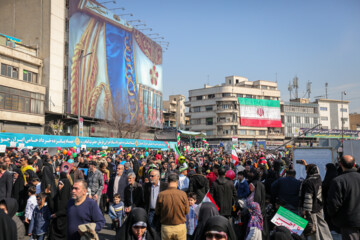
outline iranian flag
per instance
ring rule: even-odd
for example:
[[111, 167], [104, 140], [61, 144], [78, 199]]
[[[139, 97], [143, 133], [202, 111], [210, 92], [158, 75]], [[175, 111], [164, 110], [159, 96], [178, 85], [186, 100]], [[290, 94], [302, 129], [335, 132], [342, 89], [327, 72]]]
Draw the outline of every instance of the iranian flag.
[[210, 202], [214, 204], [219, 211], [219, 208], [216, 203], [215, 201], [209, 192], [209, 190], [204, 197], [201, 203], [208, 202]]
[[238, 162], [239, 164], [239, 160], [235, 147], [235, 145], [232, 146], [232, 151], [231, 158], [234, 165], [237, 166]]
[[280, 103], [280, 101], [276, 100], [257, 99], [245, 98], [238, 98], [240, 106], [240, 125], [244, 126], [263, 127], [281, 127]]

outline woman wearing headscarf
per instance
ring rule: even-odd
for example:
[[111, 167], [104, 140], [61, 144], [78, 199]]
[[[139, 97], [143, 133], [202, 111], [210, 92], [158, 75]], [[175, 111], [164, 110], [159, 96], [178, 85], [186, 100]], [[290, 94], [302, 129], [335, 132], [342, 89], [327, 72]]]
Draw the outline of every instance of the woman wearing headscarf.
[[220, 240], [235, 240], [237, 239], [234, 231], [232, 226], [227, 218], [224, 217], [219, 215], [220, 216], [214, 216], [209, 218], [206, 223], [200, 239], [203, 240], [215, 239]]
[[247, 205], [250, 216], [250, 218], [247, 227], [247, 235], [246, 240], [262, 240], [263, 222], [263, 218], [261, 213], [260, 206], [257, 202], [252, 202]]
[[293, 238], [291, 232], [285, 227], [281, 226], [277, 226], [274, 231], [270, 238], [270, 240], [292, 240]]
[[18, 168], [15, 168], [14, 170], [13, 179], [14, 183], [13, 184], [12, 193], [11, 197], [15, 199], [18, 203], [18, 212], [22, 212], [25, 210], [27, 197], [28, 197], [26, 188], [25, 187], [25, 183], [23, 175], [21, 172], [22, 171]]
[[205, 225], [208, 219], [213, 216], [218, 216], [219, 214], [219, 213], [215, 205], [211, 202], [204, 202], [203, 204], [202, 202], [198, 215], [198, 222], [197, 226], [194, 231], [192, 239], [197, 240], [195, 239], [200, 239], [200, 236], [205, 227]]
[[50, 239], [59, 240], [61, 239], [66, 240], [66, 235], [67, 230], [66, 228], [67, 224], [67, 220], [66, 211], [67, 204], [71, 196], [71, 185], [67, 177], [66, 172], [60, 172], [60, 179], [57, 188], [56, 193], [53, 199], [49, 199], [49, 206], [53, 214], [51, 216], [52, 220], [50, 228]]
[[338, 173], [336, 168], [334, 164], [333, 163], [329, 163], [327, 164], [326, 165], [326, 172], [325, 177], [322, 183], [322, 194], [324, 202], [324, 214], [325, 220], [328, 224], [330, 230], [340, 232], [340, 229], [338, 229], [333, 225], [331, 220], [329, 216], [328, 217], [327, 204], [327, 199], [328, 191], [330, 187], [330, 184], [333, 179], [338, 176]]
[[150, 226], [147, 213], [143, 208], [133, 208], [125, 222], [121, 227], [119, 231], [116, 235], [116, 239], [120, 240], [160, 240], [160, 238], [154, 230]]
[[23, 223], [16, 214], [16, 213], [18, 210], [18, 205], [17, 201], [13, 198], [7, 198], [0, 200], [0, 208], [4, 210], [7, 215], [15, 222], [17, 231], [17, 240], [21, 240], [25, 239], [25, 227]]

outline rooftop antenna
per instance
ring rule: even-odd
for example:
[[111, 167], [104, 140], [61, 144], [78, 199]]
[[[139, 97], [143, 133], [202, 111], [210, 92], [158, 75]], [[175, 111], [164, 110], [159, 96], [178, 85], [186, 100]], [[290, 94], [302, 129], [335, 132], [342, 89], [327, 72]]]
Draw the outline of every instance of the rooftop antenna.
[[328, 82], [326, 82], [325, 85], [325, 98], [328, 99]]
[[298, 78], [296, 75], [293, 79], [293, 87], [295, 91], [295, 99], [298, 99], [298, 86], [299, 88], [298, 82]]
[[291, 97], [293, 88], [292, 86], [290, 81], [289, 80], [288, 90], [290, 94], [290, 100], [292, 99], [292, 95]]
[[308, 81], [307, 83], [307, 87], [308, 99], [310, 99], [311, 91], [311, 86], [312, 82]]

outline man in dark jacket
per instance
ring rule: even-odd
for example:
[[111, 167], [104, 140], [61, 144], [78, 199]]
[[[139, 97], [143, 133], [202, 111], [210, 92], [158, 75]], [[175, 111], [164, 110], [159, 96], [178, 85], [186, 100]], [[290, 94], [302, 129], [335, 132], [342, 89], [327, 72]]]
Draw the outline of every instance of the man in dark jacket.
[[296, 170], [288, 170], [285, 177], [277, 179], [276, 181], [272, 183], [271, 189], [272, 199], [274, 203], [276, 198], [277, 198], [285, 202], [285, 206], [284, 207], [298, 215], [299, 198], [299, 194], [301, 183], [300, 181], [295, 178], [296, 174]]
[[121, 197], [121, 201], [125, 200], [124, 199], [124, 192], [125, 188], [128, 184], [128, 178], [126, 174], [125, 176], [124, 170], [124, 166], [120, 164], [118, 164], [116, 168], [116, 172], [115, 176], [111, 177], [109, 183], [107, 191], [107, 193], [110, 203], [111, 201], [112, 203], [114, 194], [119, 193]]
[[210, 193], [219, 208], [219, 213], [223, 216], [228, 218], [231, 216], [232, 208], [233, 205], [237, 198], [236, 190], [232, 181], [226, 179], [225, 177], [225, 173], [226, 173], [224, 168], [219, 168], [218, 173], [219, 177], [215, 180], [211, 186], [210, 191]]
[[0, 200], [6, 198], [10, 198], [11, 196], [12, 191], [13, 179], [12, 174], [8, 171], [7, 170], [7, 164], [5, 163], [0, 163]]
[[143, 190], [141, 184], [140, 184], [135, 181], [136, 177], [135, 173], [132, 172], [128, 174], [128, 181], [129, 185], [125, 188], [124, 193], [124, 199], [125, 211], [126, 213], [130, 213], [131, 209], [135, 208], [136, 207], [143, 207]]
[[[167, 189], [168, 185], [167, 183], [160, 181], [160, 171], [155, 169], [150, 172], [149, 176], [150, 178], [150, 182], [146, 183], [145, 184], [143, 188], [144, 196], [144, 207], [147, 212], [148, 212], [149, 216], [149, 222], [154, 228], [155, 226], [154, 219], [155, 213], [156, 203], [159, 193]], [[159, 219], [156, 219], [157, 223]]]
[[300, 206], [302, 209], [302, 214], [309, 222], [305, 231], [305, 235], [312, 239], [332, 239], [332, 237], [328, 226], [323, 216], [323, 211], [322, 188], [322, 183], [318, 168], [315, 164], [306, 165], [306, 170], [307, 174], [306, 178], [302, 183], [300, 193]]
[[196, 204], [200, 204], [202, 201], [205, 195], [209, 190], [209, 183], [208, 179], [204, 176], [202, 174], [202, 169], [200, 166], [195, 169], [196, 174], [193, 174], [191, 178], [190, 179], [189, 188], [189, 192], [194, 192], [196, 195], [197, 199]]
[[360, 196], [360, 174], [356, 172], [355, 163], [355, 159], [349, 155], [344, 155], [340, 161], [340, 165], [343, 171], [343, 174], [335, 178], [332, 182], [329, 189], [327, 199], [327, 209], [330, 216], [333, 222], [337, 227], [341, 228], [342, 239], [360, 239], [360, 206], [359, 202]]

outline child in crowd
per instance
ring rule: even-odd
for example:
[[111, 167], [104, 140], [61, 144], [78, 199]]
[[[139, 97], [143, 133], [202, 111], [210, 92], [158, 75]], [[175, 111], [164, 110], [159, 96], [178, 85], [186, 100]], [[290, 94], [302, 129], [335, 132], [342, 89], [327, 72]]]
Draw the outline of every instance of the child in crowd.
[[124, 204], [121, 200], [121, 197], [119, 193], [118, 193], [114, 195], [114, 200], [113, 198], [114, 203], [109, 207], [109, 215], [112, 220], [113, 224], [112, 226], [116, 229], [117, 232], [120, 227], [121, 227], [124, 220], [125, 214]]
[[32, 215], [34, 210], [37, 205], [36, 196], [36, 186], [30, 186], [28, 190], [28, 192], [29, 198], [28, 198], [25, 210], [25, 221], [28, 225], [29, 224], [31, 219], [32, 219]]
[[51, 215], [50, 209], [46, 204], [45, 206], [46, 195], [45, 193], [41, 193], [36, 196], [37, 203], [37, 207], [34, 209], [32, 217], [30, 222], [28, 231], [28, 235], [31, 236], [31, 239], [44, 240], [46, 235], [48, 231]]
[[186, 216], [187, 237], [187, 239], [192, 239], [192, 236], [197, 225], [196, 210], [197, 206], [196, 201], [197, 197], [195, 193], [191, 192], [189, 193], [188, 194], [188, 199], [190, 211], [189, 212]]

